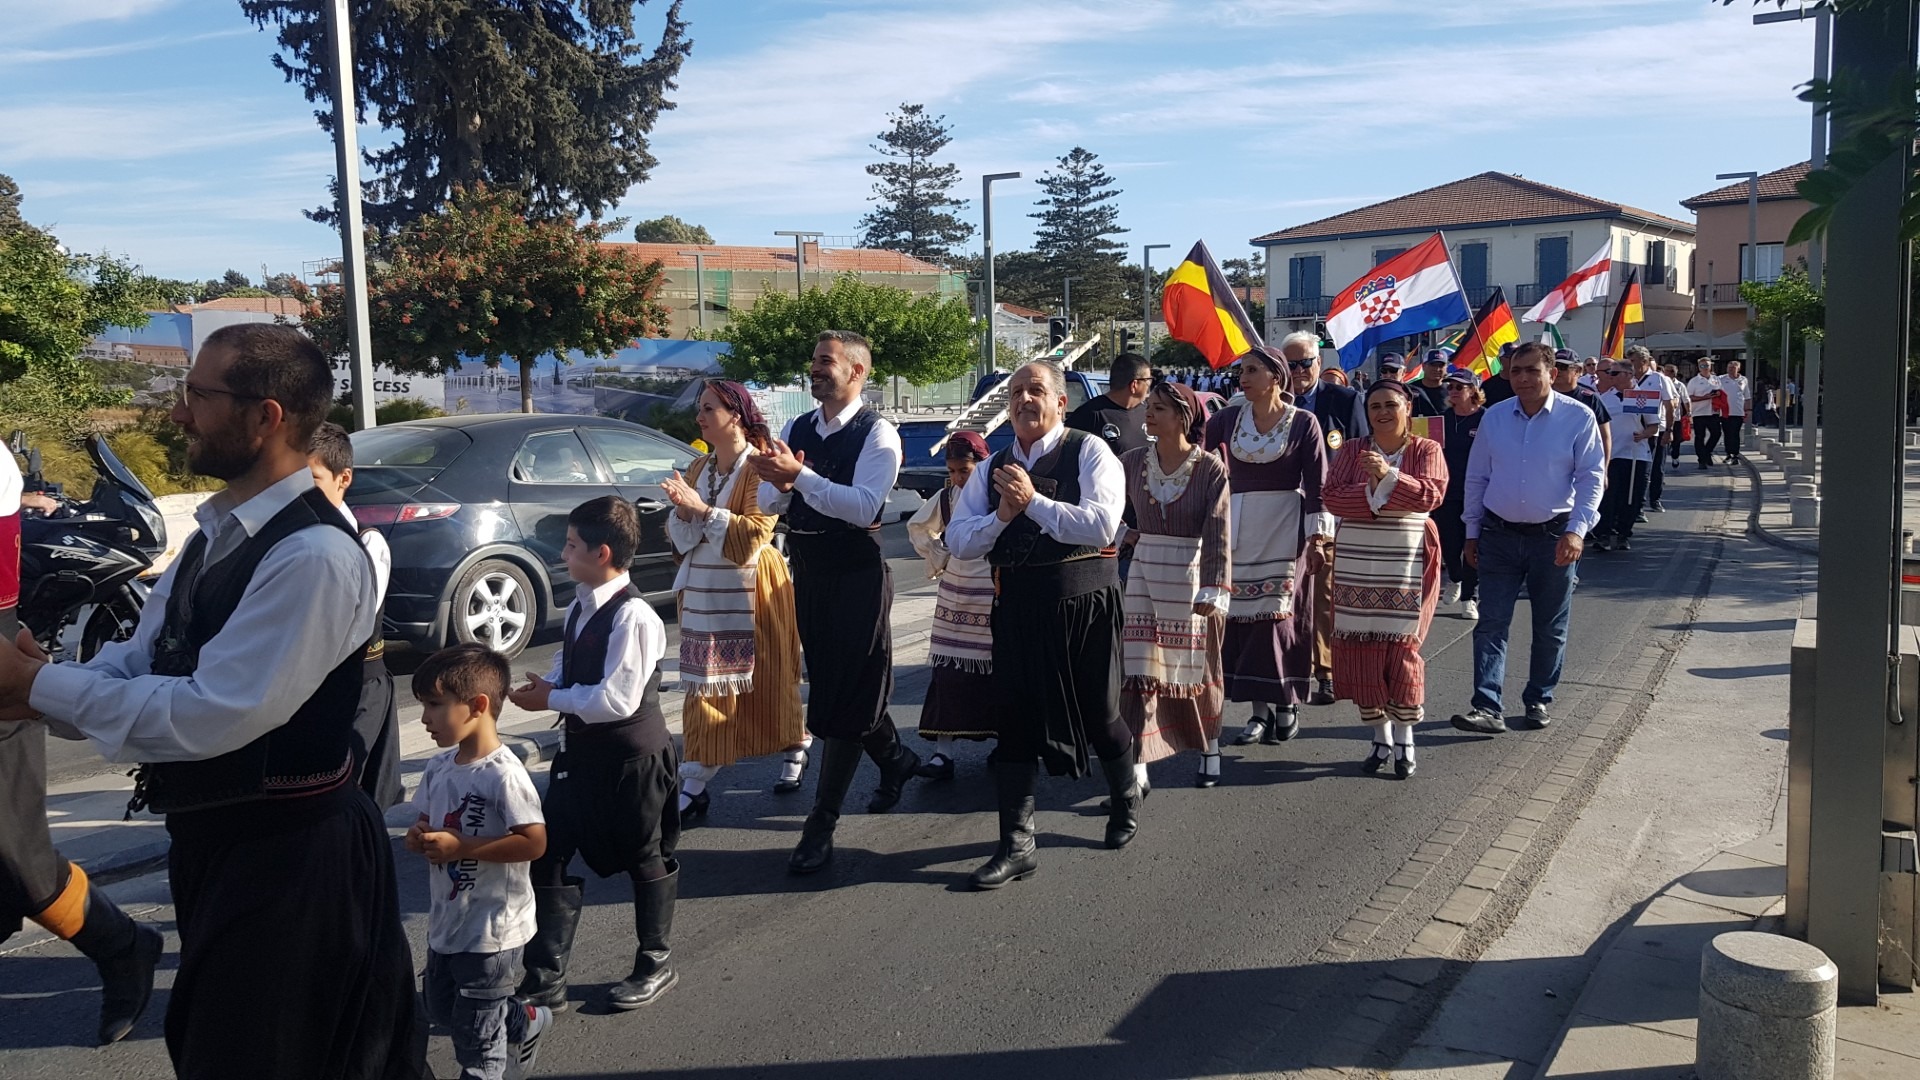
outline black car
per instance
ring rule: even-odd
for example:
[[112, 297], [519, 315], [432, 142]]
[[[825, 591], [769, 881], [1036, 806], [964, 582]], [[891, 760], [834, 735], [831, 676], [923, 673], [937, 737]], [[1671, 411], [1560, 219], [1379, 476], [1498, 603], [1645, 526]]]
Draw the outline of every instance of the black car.
[[675, 569], [665, 525], [671, 506], [659, 484], [673, 471], [684, 471], [698, 454], [692, 448], [652, 429], [610, 418], [559, 414], [502, 414], [425, 419], [382, 426], [352, 434], [356, 468], [347, 503], [362, 527], [378, 527], [391, 547], [393, 566], [384, 609], [386, 635], [422, 648], [477, 641], [512, 657], [524, 649], [535, 630], [558, 625], [574, 592], [561, 556], [568, 512], [589, 499], [613, 493], [633, 501], [639, 509], [642, 539], [631, 569], [633, 583], [651, 599], [669, 596]]

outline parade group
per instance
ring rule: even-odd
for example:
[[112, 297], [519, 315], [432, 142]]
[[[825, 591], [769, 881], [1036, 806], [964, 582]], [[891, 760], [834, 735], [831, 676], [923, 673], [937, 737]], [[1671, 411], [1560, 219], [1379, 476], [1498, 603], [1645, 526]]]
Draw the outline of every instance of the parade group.
[[[787, 866], [796, 875], [828, 869], [842, 806], [865, 756], [879, 771], [867, 812], [891, 811], [912, 779], [953, 779], [958, 740], [989, 740], [999, 844], [969, 881], [987, 891], [1034, 875], [1037, 774], [1105, 778], [1105, 846], [1124, 849], [1140, 827], [1149, 762], [1191, 752], [1197, 788], [1219, 783], [1228, 702], [1249, 706], [1236, 744], [1283, 744], [1299, 732], [1301, 707], [1352, 701], [1372, 735], [1363, 773], [1410, 779], [1427, 697], [1421, 648], [1442, 602], [1473, 620], [1473, 693], [1452, 726], [1493, 736], [1505, 731], [1506, 647], [1517, 598], [1528, 596], [1533, 630], [1521, 703], [1527, 728], [1549, 725], [1582, 551], [1628, 549], [1635, 522], [1660, 507], [1663, 452], [1689, 423], [1711, 418], [1735, 455], [1746, 393], [1737, 371], [1678, 384], [1639, 349], [1591, 364], [1539, 342], [1509, 346], [1489, 380], [1432, 350], [1410, 380], [1390, 354], [1362, 388], [1322, 368], [1320, 339], [1306, 332], [1240, 356], [1226, 404], [1126, 353], [1113, 360], [1107, 392], [1069, 412], [1062, 370], [1037, 359], [1010, 374], [1006, 449], [959, 430], [943, 447], [949, 482], [907, 526], [937, 590], [918, 753], [893, 724], [892, 580], [877, 530], [903, 454], [897, 432], [862, 399], [873, 356], [858, 333], [820, 333], [808, 371], [817, 408], [773, 435], [744, 385], [711, 379], [699, 394], [698, 425], [710, 452], [664, 483], [676, 577], [683, 746], [675, 746], [660, 701], [666, 628], [626, 574], [640, 537], [635, 505], [614, 496], [587, 501], [571, 513], [562, 557], [578, 587], [551, 671], [513, 685], [507, 659], [476, 644], [433, 653], [411, 677], [427, 730], [442, 748], [421, 777], [404, 846], [431, 864], [428, 951], [420, 984], [403, 930], [383, 810], [399, 801], [392, 683], [378, 649], [387, 554], [378, 532], [358, 530], [342, 504], [354, 461], [345, 434], [323, 422], [334, 388], [326, 358], [295, 329], [258, 323], [219, 330], [203, 346], [174, 407], [195, 470], [228, 484], [197, 513], [200, 529], [160, 580], [133, 636], [84, 663], [48, 664], [28, 635], [0, 644], [0, 774], [8, 817], [0, 836], [0, 922], [37, 921], [96, 961], [104, 987], [100, 1041], [123, 1038], [147, 1004], [162, 938], [118, 909], [52, 848], [44, 820], [44, 734], [87, 739], [109, 760], [141, 763], [136, 800], [166, 817], [179, 961], [165, 1020], [166, 1047], [180, 1077], [424, 1077], [425, 1017], [449, 1030], [463, 1077], [525, 1073], [567, 990], [585, 880], [569, 873], [576, 855], [595, 876], [631, 879], [636, 962], [603, 1003], [621, 1011], [654, 1003], [678, 982], [670, 954], [681, 830], [709, 814], [716, 772], [742, 759], [780, 755], [776, 792], [799, 792], [816, 762], [813, 804]], [[563, 736], [544, 797], [494, 729], [502, 702], [561, 714]]]

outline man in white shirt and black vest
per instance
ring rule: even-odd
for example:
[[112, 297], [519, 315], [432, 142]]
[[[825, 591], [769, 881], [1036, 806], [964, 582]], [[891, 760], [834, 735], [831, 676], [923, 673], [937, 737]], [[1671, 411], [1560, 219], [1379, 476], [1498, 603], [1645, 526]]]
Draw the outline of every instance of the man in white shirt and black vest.
[[410, 1077], [425, 1075], [423, 1028], [416, 1023], [413, 966], [400, 922], [390, 843], [382, 816], [354, 780], [353, 723], [378, 605], [372, 568], [347, 521], [315, 485], [308, 463], [309, 440], [333, 402], [334, 381], [326, 357], [299, 330], [274, 324], [239, 324], [212, 333], [184, 379], [171, 417], [188, 435], [188, 463], [195, 473], [225, 480], [227, 487], [195, 511], [200, 528], [156, 586], [131, 640], [107, 646], [89, 662], [53, 665], [14, 644], [0, 645], [0, 723], [32, 711], [85, 737], [111, 761], [142, 762], [133, 803], [167, 815], [169, 876], [182, 949], [164, 1026], [171, 1062], [179, 1076]]
[[1019, 368], [1010, 379], [1010, 415], [1016, 441], [977, 469], [959, 494], [944, 540], [957, 558], [988, 558], [998, 586], [992, 621], [992, 673], [1001, 734], [990, 761], [998, 796], [1001, 841], [994, 857], [971, 876], [975, 889], [995, 889], [1037, 870], [1033, 818], [1036, 766], [1043, 762], [1050, 774], [1078, 777], [1089, 771], [1089, 751], [1097, 758], [1111, 793], [1105, 843], [1117, 850], [1135, 835], [1142, 792], [1134, 772], [1135, 745], [1120, 712], [1122, 599], [1110, 543], [1120, 522], [1126, 487], [1120, 463], [1097, 437], [1064, 427], [1065, 379], [1058, 366], [1035, 360]]
[[869, 342], [857, 332], [830, 330], [819, 334], [810, 367], [813, 395], [821, 406], [789, 423], [771, 451], [749, 459], [760, 478], [759, 506], [784, 515], [788, 529], [788, 555], [793, 571], [797, 626], [809, 681], [807, 728], [821, 742], [822, 762], [814, 806], [789, 864], [793, 874], [814, 873], [831, 862], [834, 831], [863, 750], [880, 767], [880, 781], [867, 807], [869, 814], [892, 810], [919, 765], [918, 755], [901, 743], [887, 707], [892, 687], [890, 572], [878, 542], [879, 519], [898, 474], [903, 450], [895, 427], [863, 404], [861, 394], [873, 366]]

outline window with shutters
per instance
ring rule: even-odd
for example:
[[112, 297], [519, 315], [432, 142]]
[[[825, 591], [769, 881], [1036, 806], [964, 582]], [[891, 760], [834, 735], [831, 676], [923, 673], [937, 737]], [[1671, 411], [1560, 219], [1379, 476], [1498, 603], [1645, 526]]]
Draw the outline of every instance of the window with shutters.
[[1569, 257], [1569, 237], [1564, 235], [1538, 237], [1536, 241], [1536, 274], [1535, 281], [1542, 293], [1552, 289], [1566, 279], [1570, 272]]
[[1463, 243], [1458, 250], [1458, 263], [1462, 286], [1476, 304], [1485, 297], [1474, 299], [1475, 293], [1483, 293], [1489, 288], [1489, 245], [1481, 242]]

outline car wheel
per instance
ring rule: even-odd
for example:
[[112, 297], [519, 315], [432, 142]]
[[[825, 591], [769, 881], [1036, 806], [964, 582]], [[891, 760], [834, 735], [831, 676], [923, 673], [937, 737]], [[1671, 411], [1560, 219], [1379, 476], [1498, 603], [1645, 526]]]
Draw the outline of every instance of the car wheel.
[[454, 643], [479, 643], [509, 658], [516, 656], [524, 649], [531, 635], [537, 601], [527, 577], [517, 566], [501, 560], [485, 560], [470, 568], [460, 579], [452, 598], [449, 636]]

